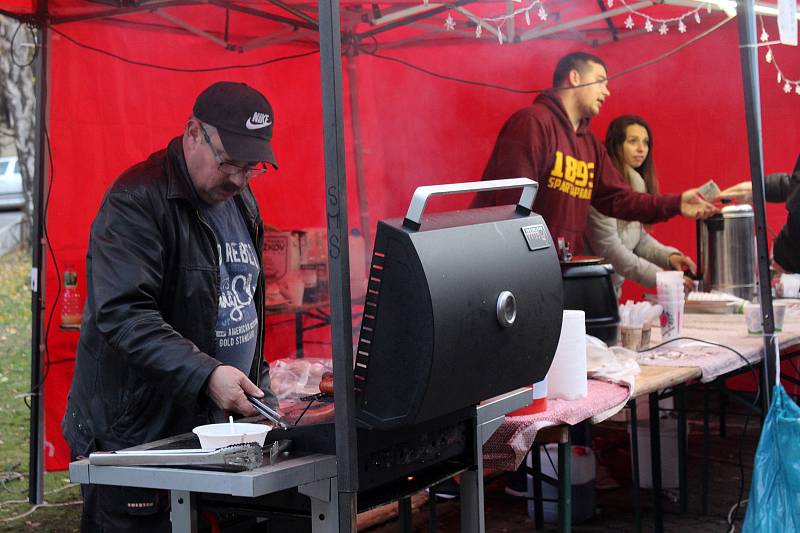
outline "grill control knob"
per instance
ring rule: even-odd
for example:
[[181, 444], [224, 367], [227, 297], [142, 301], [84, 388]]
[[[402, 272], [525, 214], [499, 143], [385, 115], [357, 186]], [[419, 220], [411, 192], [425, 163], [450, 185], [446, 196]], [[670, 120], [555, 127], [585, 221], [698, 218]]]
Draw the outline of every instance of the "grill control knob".
[[516, 300], [513, 294], [509, 291], [502, 291], [498, 296], [496, 309], [497, 313], [497, 318], [500, 324], [504, 327], [511, 327], [515, 320], [517, 312]]

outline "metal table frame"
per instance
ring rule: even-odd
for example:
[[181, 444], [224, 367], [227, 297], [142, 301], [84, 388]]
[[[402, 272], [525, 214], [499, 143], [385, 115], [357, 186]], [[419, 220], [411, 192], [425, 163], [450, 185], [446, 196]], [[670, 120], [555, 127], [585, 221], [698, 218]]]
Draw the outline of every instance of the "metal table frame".
[[[126, 486], [170, 490], [172, 531], [176, 533], [193, 533], [197, 531], [197, 493], [221, 494], [246, 498], [253, 498], [296, 487], [300, 493], [310, 498], [312, 532], [317, 533], [328, 533], [339, 531], [339, 506], [336, 455], [312, 454], [284, 460], [249, 471], [241, 472], [229, 472], [136, 466], [92, 466], [86, 458], [69, 464], [70, 480], [75, 483]], [[462, 474], [461, 493], [462, 531], [466, 533], [485, 533], [482, 446], [500, 425], [507, 413], [527, 405], [531, 402], [530, 388], [516, 390], [486, 401], [475, 408], [476, 429], [473, 465]], [[178, 436], [132, 448], [141, 450], [159, 447], [184, 437]]]

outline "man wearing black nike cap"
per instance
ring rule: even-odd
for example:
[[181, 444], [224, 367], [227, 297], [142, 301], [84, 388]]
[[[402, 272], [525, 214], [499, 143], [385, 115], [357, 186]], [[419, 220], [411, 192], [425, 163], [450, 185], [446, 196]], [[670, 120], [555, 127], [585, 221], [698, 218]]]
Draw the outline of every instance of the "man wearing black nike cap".
[[[278, 407], [269, 382], [269, 369], [262, 355], [264, 336], [264, 280], [261, 258], [264, 230], [258, 207], [248, 183], [272, 166], [277, 168], [271, 142], [275, 120], [272, 108], [264, 96], [244, 83], [218, 82], [200, 93], [181, 136], [172, 140], [167, 147], [124, 172], [107, 191], [91, 229], [87, 261], [87, 300], [83, 315], [74, 375], [62, 428], [74, 459], [96, 451], [118, 450], [190, 431], [195, 426], [224, 420], [227, 413], [257, 415], [245, 395], [258, 397], [268, 404]], [[85, 485], [81, 531], [169, 531], [169, 497], [165, 491]]]

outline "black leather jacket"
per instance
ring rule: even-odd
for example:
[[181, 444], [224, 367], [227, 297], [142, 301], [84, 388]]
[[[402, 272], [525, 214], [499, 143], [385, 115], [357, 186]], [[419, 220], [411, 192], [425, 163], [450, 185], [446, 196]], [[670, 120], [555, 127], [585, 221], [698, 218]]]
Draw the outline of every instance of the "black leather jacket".
[[[152, 154], [147, 160], [128, 169], [107, 191], [92, 226], [87, 257], [87, 300], [83, 315], [75, 369], [62, 429], [74, 456], [97, 450], [115, 450], [190, 431], [194, 426], [221, 419], [221, 413], [206, 395], [206, 380], [220, 362], [214, 359], [219, 277], [216, 236], [199, 211], [200, 201], [188, 176], [180, 137], [172, 140], [167, 149]], [[263, 361], [264, 323], [264, 280], [262, 268], [256, 293], [259, 332], [250, 379], [267, 392], [267, 399], [275, 403], [269, 387], [268, 365]], [[250, 232], [256, 250], [263, 250], [263, 224], [250, 187], [234, 198]]]

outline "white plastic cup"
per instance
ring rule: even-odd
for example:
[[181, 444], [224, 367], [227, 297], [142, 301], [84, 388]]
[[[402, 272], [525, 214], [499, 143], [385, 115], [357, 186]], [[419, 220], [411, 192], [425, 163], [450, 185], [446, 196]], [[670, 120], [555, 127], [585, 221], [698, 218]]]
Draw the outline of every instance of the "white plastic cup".
[[624, 348], [635, 351], [639, 350], [642, 339], [643, 327], [633, 327], [621, 326], [621, 343]]
[[679, 337], [682, 331], [684, 308], [684, 299], [664, 300], [659, 299], [659, 303], [663, 309], [660, 319], [662, 341], [667, 341]]
[[783, 288], [783, 298], [796, 298], [800, 297], [800, 274], [794, 274], [782, 273], [780, 277], [780, 282]]
[[683, 284], [683, 272], [676, 270], [664, 270], [656, 273], [656, 279], [657, 283], [666, 283], [670, 284], [677, 283]]
[[682, 271], [660, 271], [656, 273], [656, 284], [659, 303], [661, 303], [661, 300], [668, 301], [683, 299], [684, 294], [683, 275]]
[[786, 309], [786, 305], [782, 303], [777, 303], [773, 302], [774, 319], [774, 323], [775, 331], [782, 331], [785, 315]]
[[[749, 334], [757, 335], [763, 333], [763, 324], [761, 307], [759, 303], [746, 303], [744, 307], [745, 318]], [[777, 303], [773, 302], [774, 322], [774, 328], [776, 332], [782, 331], [786, 307], [783, 303]]]

